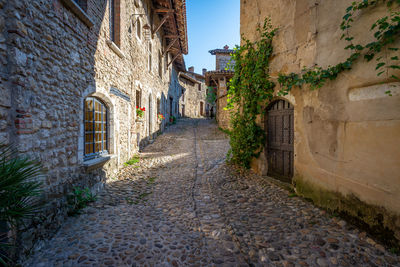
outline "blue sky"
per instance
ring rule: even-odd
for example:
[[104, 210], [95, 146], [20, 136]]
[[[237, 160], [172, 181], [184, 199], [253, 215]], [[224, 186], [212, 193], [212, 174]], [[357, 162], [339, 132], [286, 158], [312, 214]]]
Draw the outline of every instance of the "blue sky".
[[240, 0], [187, 0], [187, 20], [188, 28], [189, 50], [189, 54], [185, 56], [186, 67], [194, 66], [197, 73], [201, 73], [203, 67], [209, 70], [215, 70], [215, 56], [213, 56], [207, 51], [217, 48], [222, 48], [226, 44], [233, 48], [236, 44], [240, 45]]

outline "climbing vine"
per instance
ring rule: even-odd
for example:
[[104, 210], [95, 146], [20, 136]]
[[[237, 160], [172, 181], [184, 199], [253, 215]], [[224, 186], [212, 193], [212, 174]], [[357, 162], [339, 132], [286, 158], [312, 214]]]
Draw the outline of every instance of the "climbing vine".
[[[381, 51], [386, 53], [376, 58], [376, 69], [378, 77], [384, 73], [389, 77], [389, 70], [400, 69], [399, 63], [399, 56], [395, 55], [389, 58], [387, 56], [387, 51], [397, 51], [400, 49], [393, 44], [400, 38], [400, 12], [392, 11], [392, 5], [400, 5], [400, 0], [363, 0], [360, 2], [354, 2], [347, 8], [340, 27], [343, 32], [341, 39], [345, 39], [348, 43], [345, 49], [351, 51], [351, 55], [343, 62], [337, 64], [324, 69], [318, 66], [303, 69], [301, 74], [291, 73], [287, 75], [283, 74], [279, 74], [278, 81], [281, 86], [281, 88], [277, 95], [287, 95], [290, 90], [296, 86], [300, 87], [304, 84], [309, 84], [312, 89], [317, 89], [322, 87], [327, 80], [333, 80], [337, 78], [338, 74], [346, 70], [350, 70], [356, 60], [362, 57], [368, 62], [373, 60]], [[389, 15], [379, 19], [371, 25], [370, 30], [375, 30], [374, 36], [375, 40], [366, 44], [353, 44], [354, 37], [350, 35], [349, 31], [354, 21], [354, 17], [355, 13], [368, 8], [372, 8], [385, 1], [389, 11]], [[393, 74], [389, 78], [400, 80], [400, 77]], [[385, 92], [390, 95], [390, 91]]]
[[248, 168], [253, 157], [257, 157], [262, 149], [265, 139], [265, 135], [263, 130], [256, 122], [257, 115], [262, 113], [262, 105], [273, 98], [275, 84], [270, 80], [269, 71], [269, 61], [273, 51], [272, 40], [276, 31], [272, 26], [270, 20], [266, 19], [262, 28], [257, 29], [261, 36], [260, 40], [253, 43], [243, 37], [243, 45], [235, 47], [231, 60], [235, 62], [234, 69], [235, 73], [229, 84], [227, 109], [231, 109], [231, 122], [232, 130], [230, 133], [230, 144], [231, 148], [228, 155], [232, 163]]

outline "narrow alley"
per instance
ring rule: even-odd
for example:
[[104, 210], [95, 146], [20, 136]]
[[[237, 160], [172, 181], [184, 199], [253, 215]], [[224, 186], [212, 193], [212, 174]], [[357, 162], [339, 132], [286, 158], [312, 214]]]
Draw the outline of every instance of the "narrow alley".
[[79, 215], [68, 217], [56, 235], [46, 243], [42, 244], [23, 265], [28, 266], [317, 266], [396, 266], [400, 259], [390, 253], [366, 235], [337, 217], [333, 217], [267, 180], [250, 172], [242, 173], [227, 165], [225, 159], [229, 146], [228, 138], [218, 128], [214, 121], [202, 119], [181, 119], [140, 153], [140, 163], [123, 168], [107, 185], [97, 199]]

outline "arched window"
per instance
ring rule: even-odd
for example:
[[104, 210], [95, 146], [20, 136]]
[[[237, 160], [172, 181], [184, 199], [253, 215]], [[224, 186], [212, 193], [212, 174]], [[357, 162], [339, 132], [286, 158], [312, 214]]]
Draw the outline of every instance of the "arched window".
[[85, 146], [84, 153], [85, 159], [90, 159], [95, 158], [103, 154], [108, 154], [108, 112], [107, 108], [103, 102], [96, 98], [92, 97], [85, 98], [84, 113], [84, 118], [85, 124], [84, 128], [85, 134]]

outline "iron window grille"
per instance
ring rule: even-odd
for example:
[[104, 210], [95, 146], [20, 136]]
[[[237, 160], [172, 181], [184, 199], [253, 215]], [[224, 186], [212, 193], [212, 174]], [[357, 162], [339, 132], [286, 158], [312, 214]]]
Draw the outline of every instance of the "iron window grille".
[[84, 119], [85, 147], [84, 154], [85, 160], [96, 158], [108, 153], [108, 111], [106, 105], [96, 98], [92, 97], [85, 98], [84, 109]]

